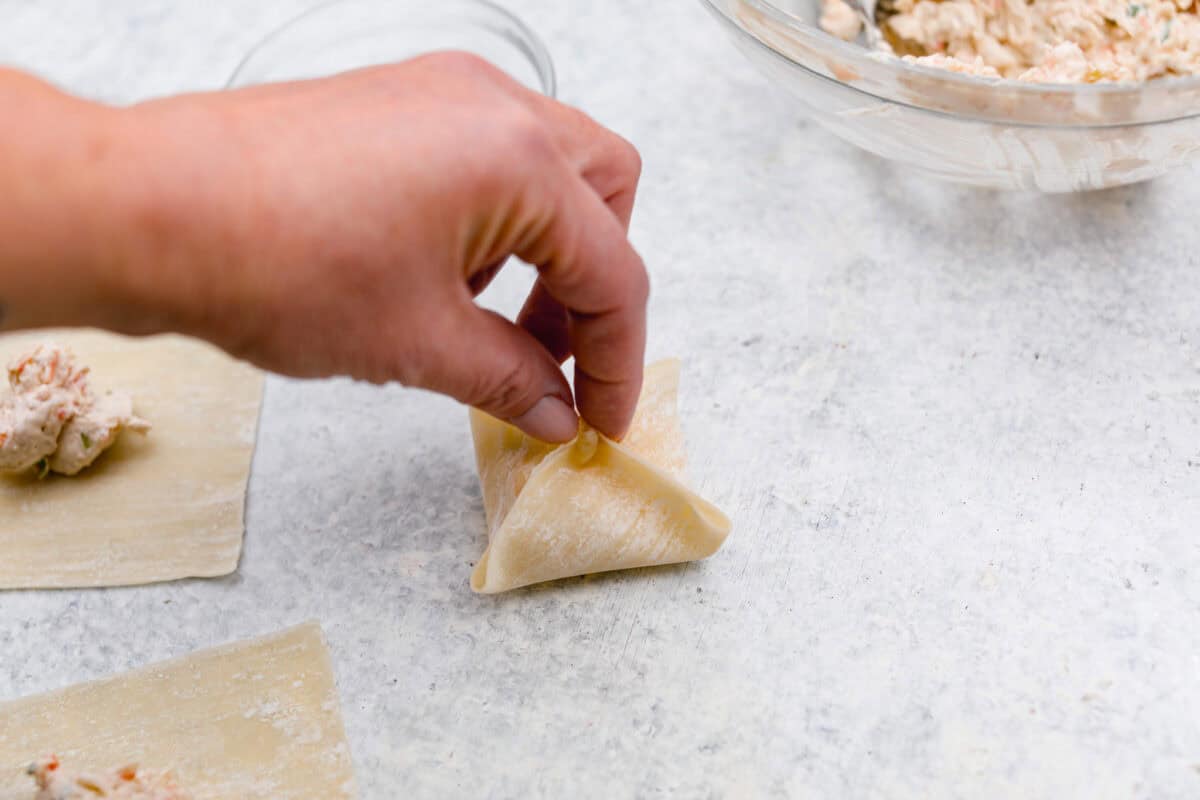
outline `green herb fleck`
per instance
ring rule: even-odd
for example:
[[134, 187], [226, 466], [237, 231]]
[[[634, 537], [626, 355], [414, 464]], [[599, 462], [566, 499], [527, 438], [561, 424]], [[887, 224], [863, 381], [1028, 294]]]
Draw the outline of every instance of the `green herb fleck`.
[[1173, 20], [1167, 20], [1163, 28], [1163, 32], [1161, 38], [1161, 42], [1166, 43], [1171, 33]]
[[37, 464], [36, 466], [38, 470], [38, 479], [41, 480], [46, 478], [50, 471], [49, 463], [47, 458], [42, 458]]
[[85, 450], [91, 448], [92, 444], [90, 437], [85, 433], [81, 432], [80, 436]]
[[1131, 3], [1127, 8], [1127, 15], [1132, 18], [1138, 16], [1138, 14], [1145, 10], [1143, 5], [1136, 3]]

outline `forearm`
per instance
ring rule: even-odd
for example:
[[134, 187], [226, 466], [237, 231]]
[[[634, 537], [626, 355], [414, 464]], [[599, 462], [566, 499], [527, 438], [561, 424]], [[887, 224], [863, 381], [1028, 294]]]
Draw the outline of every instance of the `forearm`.
[[121, 212], [113, 203], [114, 111], [71, 98], [26, 75], [0, 70], [0, 103], [6, 122], [0, 131], [0, 325], [5, 329], [59, 325], [101, 324], [105, 308], [116, 301], [115, 271], [127, 248], [117, 221]]
[[195, 115], [153, 105], [120, 110], [74, 98], [22, 73], [0, 70], [0, 103], [6, 122], [0, 129], [0, 330], [55, 326], [95, 326], [137, 335], [175, 329], [194, 333], [204, 326], [212, 280], [202, 273], [204, 251], [223, 239], [209, 211], [221, 205], [210, 200], [222, 180], [207, 159], [191, 157], [204, 146], [195, 141], [212, 115]]

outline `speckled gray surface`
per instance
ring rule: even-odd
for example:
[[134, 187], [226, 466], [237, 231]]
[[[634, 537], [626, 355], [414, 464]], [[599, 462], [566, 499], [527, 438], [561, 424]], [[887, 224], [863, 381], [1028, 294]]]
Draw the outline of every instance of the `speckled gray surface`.
[[[647, 168], [633, 235], [654, 273], [651, 355], [680, 354], [686, 361], [683, 406], [698, 488], [732, 515], [736, 528], [723, 552], [705, 564], [577, 580], [497, 597], [473, 596], [467, 578], [486, 537], [463, 411], [425, 394], [333, 382], [270, 381], [251, 484], [245, 557], [235, 578], [127, 590], [0, 594], [0, 698], [23, 695], [318, 617], [329, 637], [364, 797], [876, 797], [1179, 798], [1200, 796], [1200, 281], [1196, 172], [1095, 196], [1049, 197], [982, 193], [930, 183], [860, 154], [797, 118], [726, 42], [695, 1], [591, 3], [509, 0], [551, 42], [564, 96], [639, 143]], [[221, 85], [247, 46], [305, 2], [0, 0], [0, 61], [24, 65], [89, 95], [117, 101]], [[511, 310], [528, 276], [514, 268], [489, 295]]]

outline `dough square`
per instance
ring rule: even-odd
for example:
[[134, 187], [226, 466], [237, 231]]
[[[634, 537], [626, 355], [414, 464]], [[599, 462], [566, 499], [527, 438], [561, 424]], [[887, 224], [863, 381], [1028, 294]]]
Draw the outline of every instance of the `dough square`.
[[120, 675], [0, 705], [0, 800], [28, 800], [34, 792], [25, 767], [38, 756], [56, 753], [71, 771], [100, 771], [132, 763], [151, 770], [172, 770], [194, 800], [342, 800], [356, 797], [351, 755], [345, 736], [329, 653], [318, 623], [312, 622], [264, 637], [214, 648]]
[[144, 437], [128, 431], [91, 467], [75, 477], [0, 476], [0, 589], [85, 587], [134, 585], [191, 577], [212, 577], [229, 574], [237, 568], [244, 530], [244, 504], [264, 383], [263, 373], [202, 342], [173, 335], [137, 339], [90, 331], [51, 330], [0, 336], [0, 367], [38, 342], [53, 341], [70, 347], [91, 372], [95, 391], [116, 390], [132, 395], [135, 412], [149, 420], [154, 428]]

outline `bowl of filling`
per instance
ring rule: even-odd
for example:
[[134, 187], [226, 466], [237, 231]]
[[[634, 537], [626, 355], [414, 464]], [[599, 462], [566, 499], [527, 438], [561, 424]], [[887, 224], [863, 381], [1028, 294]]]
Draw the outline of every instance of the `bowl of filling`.
[[789, 91], [812, 118], [840, 137], [868, 151], [943, 179], [985, 187], [1065, 192], [1093, 190], [1152, 179], [1200, 155], [1200, 0], [877, 0], [703, 0], [742, 51], [776, 84]]

